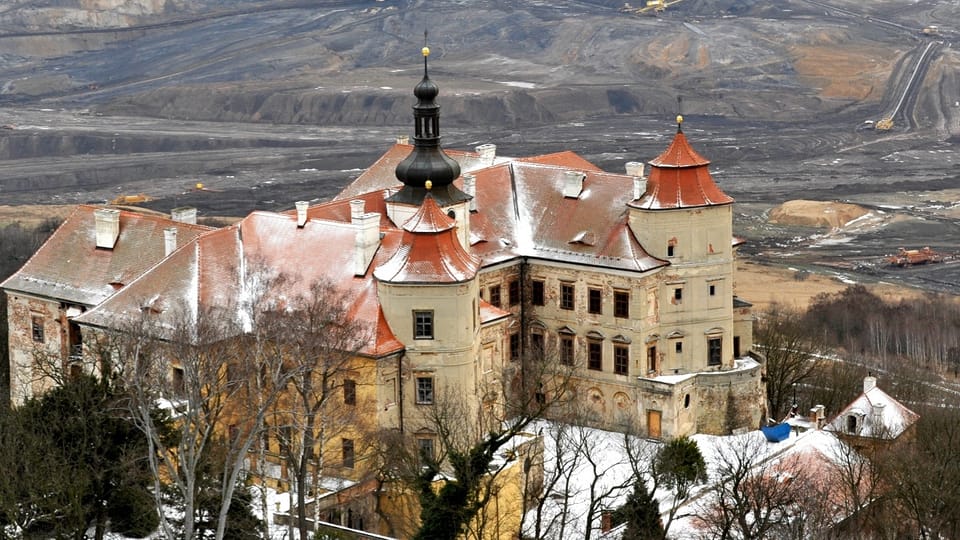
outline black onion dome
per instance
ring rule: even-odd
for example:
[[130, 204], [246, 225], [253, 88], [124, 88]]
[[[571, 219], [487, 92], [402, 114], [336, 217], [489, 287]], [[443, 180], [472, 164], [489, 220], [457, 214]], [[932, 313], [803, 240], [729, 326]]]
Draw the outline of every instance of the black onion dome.
[[414, 89], [414, 95], [419, 99], [413, 107], [415, 125], [414, 148], [408, 156], [398, 164], [395, 170], [396, 177], [404, 184], [403, 188], [388, 199], [392, 202], [401, 202], [411, 204], [421, 204], [427, 191], [425, 187], [427, 180], [431, 182], [433, 195], [441, 206], [469, 200], [468, 196], [453, 185], [453, 181], [460, 176], [461, 171], [458, 162], [448, 156], [440, 146], [439, 107], [434, 100], [439, 93], [439, 87], [429, 78], [427, 63], [429, 49], [425, 46], [422, 51], [424, 58], [424, 76]]

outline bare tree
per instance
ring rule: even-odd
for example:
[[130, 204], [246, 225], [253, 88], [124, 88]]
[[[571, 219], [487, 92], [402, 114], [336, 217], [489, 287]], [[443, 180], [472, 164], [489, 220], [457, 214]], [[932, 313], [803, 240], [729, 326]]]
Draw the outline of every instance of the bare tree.
[[574, 518], [569, 510], [573, 495], [575, 472], [579, 469], [584, 454], [583, 450], [584, 438], [577, 437], [574, 426], [559, 422], [544, 423], [539, 433], [544, 439], [545, 453], [549, 448], [549, 454], [552, 459], [546, 459], [544, 452], [535, 457], [542, 472], [541, 478], [533, 478], [529, 477], [537, 470], [534, 466], [527, 469], [526, 487], [532, 508], [530, 516], [522, 528], [522, 537], [539, 538], [564, 538], [569, 527], [573, 527]]
[[767, 395], [771, 416], [778, 419], [783, 417], [790, 408], [790, 396], [795, 390], [795, 386], [802, 383], [808, 378], [815, 367], [816, 357], [825, 353], [825, 348], [817, 333], [811, 333], [809, 327], [805, 324], [802, 313], [784, 306], [775, 304], [759, 315], [754, 326], [754, 338], [765, 359], [765, 367]]

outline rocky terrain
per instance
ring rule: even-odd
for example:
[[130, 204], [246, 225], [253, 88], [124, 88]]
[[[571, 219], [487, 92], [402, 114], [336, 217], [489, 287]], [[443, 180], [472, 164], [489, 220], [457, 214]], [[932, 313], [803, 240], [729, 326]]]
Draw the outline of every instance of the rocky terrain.
[[[0, 14], [0, 204], [71, 204], [142, 193], [154, 199], [144, 204], [159, 211], [186, 204], [197, 205], [205, 215], [242, 215], [255, 208], [286, 209], [297, 199], [319, 200], [330, 196], [410, 128], [411, 89], [421, 75], [424, 29], [429, 29], [431, 76], [440, 84], [444, 145], [465, 148], [492, 141], [503, 155], [521, 155], [572, 149], [609, 170], [622, 171], [624, 162], [650, 159], [663, 149], [675, 129], [673, 117], [680, 109], [686, 118], [684, 128], [696, 148], [712, 160], [715, 179], [738, 200], [736, 231], [750, 242], [742, 249], [749, 257], [832, 274], [843, 280], [895, 280], [957, 293], [960, 269], [949, 256], [960, 251], [955, 204], [960, 161], [955, 143], [960, 135], [960, 57], [955, 48], [960, 5], [944, 0], [910, 2], [683, 0], [661, 12], [631, 13], [617, 0], [514, 1], [400, 0], [6, 0]], [[884, 257], [902, 247], [928, 246], [948, 255], [946, 263], [901, 269], [887, 266]], [[855, 210], [816, 203], [781, 207], [773, 224], [770, 210], [796, 199], [855, 205]], [[874, 129], [889, 117], [892, 129]]]

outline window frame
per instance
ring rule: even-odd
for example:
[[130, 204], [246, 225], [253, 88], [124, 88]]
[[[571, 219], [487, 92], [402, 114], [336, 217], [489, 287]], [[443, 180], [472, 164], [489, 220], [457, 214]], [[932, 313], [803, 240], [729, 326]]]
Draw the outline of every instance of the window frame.
[[489, 303], [494, 306], [498, 308], [502, 307], [502, 293], [501, 287], [498, 283], [497, 285], [490, 285], [488, 291]]
[[717, 366], [722, 365], [722, 344], [723, 340], [722, 336], [710, 336], [707, 341], [707, 366]]
[[568, 335], [560, 335], [560, 364], [571, 366], [575, 364], [575, 340], [574, 336]]
[[536, 332], [532, 332], [530, 338], [531, 336], [531, 353], [536, 357], [542, 357], [545, 351], [546, 346], [545, 337], [544, 333]]
[[562, 310], [570, 311], [575, 310], [575, 285], [572, 283], [560, 283], [559, 308]]
[[[420, 340], [430, 340], [434, 339], [434, 310], [415, 309], [412, 314], [413, 328], [413, 339]], [[425, 317], [422, 321], [420, 317]]]
[[356, 392], [356, 381], [352, 379], [345, 379], [343, 382], [343, 401], [345, 405], [355, 406], [357, 397]]
[[716, 296], [716, 285], [714, 284], [709, 284], [708, 287], [708, 295], [712, 297]]
[[416, 437], [417, 443], [418, 455], [423, 459], [434, 461], [436, 457], [435, 442], [432, 437], [424, 437]]
[[342, 467], [352, 469], [355, 467], [355, 444], [353, 439], [345, 438], [341, 438], [342, 458]]
[[511, 306], [515, 306], [520, 304], [520, 283], [518, 279], [513, 279], [508, 282], [508, 304]]
[[516, 332], [509, 334], [508, 341], [508, 345], [509, 357], [511, 361], [518, 361], [521, 356], [521, 345], [520, 334]]
[[629, 347], [626, 345], [614, 344], [614, 359], [613, 370], [615, 375], [620, 375], [629, 376]]
[[588, 287], [588, 313], [602, 315], [602, 289], [593, 287]]
[[45, 337], [44, 318], [41, 316], [33, 315], [31, 318], [31, 333], [33, 342], [38, 343], [45, 343]]
[[545, 280], [532, 280], [531, 285], [531, 304], [534, 306], [545, 306]]
[[678, 354], [682, 354], [683, 352], [683, 343], [680, 339], [675, 342], [675, 353]]
[[433, 405], [435, 401], [435, 395], [434, 376], [417, 376], [415, 379], [415, 403], [418, 405]]
[[683, 299], [683, 288], [681, 287], [675, 287], [673, 290], [673, 300], [677, 303], [682, 303]]
[[629, 318], [630, 292], [625, 290], [614, 290], [614, 318]]
[[603, 371], [603, 342], [596, 340], [588, 340], [588, 354], [587, 365], [588, 369], [596, 371]]

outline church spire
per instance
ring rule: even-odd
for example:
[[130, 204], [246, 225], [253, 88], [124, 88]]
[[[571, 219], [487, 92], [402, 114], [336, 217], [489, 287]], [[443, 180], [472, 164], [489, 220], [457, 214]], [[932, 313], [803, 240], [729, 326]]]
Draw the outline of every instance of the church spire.
[[428, 62], [430, 50], [426, 45], [426, 32], [424, 33], [425, 44], [421, 51], [424, 59], [424, 78], [413, 88], [417, 102], [413, 107], [415, 128], [414, 133], [414, 147], [410, 154], [396, 167], [395, 175], [404, 184], [403, 188], [388, 199], [387, 201], [418, 205], [422, 203], [427, 191], [424, 186], [428, 179], [432, 184], [432, 195], [442, 207], [467, 200], [471, 198], [454, 186], [453, 181], [460, 176], [460, 166], [456, 161], [445, 154], [440, 145], [439, 108], [435, 101], [440, 89], [429, 77]]

